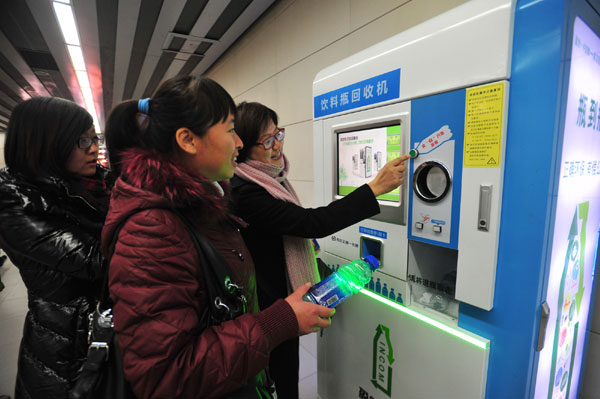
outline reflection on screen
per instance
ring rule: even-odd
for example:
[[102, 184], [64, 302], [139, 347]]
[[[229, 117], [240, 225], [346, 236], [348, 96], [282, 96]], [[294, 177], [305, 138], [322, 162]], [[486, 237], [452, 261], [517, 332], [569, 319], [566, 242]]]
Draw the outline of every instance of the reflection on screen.
[[[401, 156], [401, 124], [392, 126], [373, 128], [341, 133], [337, 135], [337, 146], [338, 152], [337, 165], [338, 169], [337, 190], [337, 196], [346, 196], [362, 185], [371, 181], [386, 163]], [[399, 187], [391, 192], [379, 196], [377, 200], [390, 201], [399, 204], [401, 197]]]

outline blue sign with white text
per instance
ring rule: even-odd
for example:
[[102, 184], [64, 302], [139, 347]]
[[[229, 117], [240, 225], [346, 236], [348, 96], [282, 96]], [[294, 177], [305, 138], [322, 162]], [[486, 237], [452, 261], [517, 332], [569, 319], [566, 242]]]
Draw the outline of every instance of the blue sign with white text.
[[400, 82], [400, 68], [392, 71], [340, 88], [318, 96], [314, 97], [314, 117], [316, 118], [349, 110], [394, 99], [399, 98]]
[[374, 229], [361, 226], [359, 226], [359, 231], [360, 233], [369, 235], [380, 238], [387, 239], [387, 233], [384, 231], [382, 231]]

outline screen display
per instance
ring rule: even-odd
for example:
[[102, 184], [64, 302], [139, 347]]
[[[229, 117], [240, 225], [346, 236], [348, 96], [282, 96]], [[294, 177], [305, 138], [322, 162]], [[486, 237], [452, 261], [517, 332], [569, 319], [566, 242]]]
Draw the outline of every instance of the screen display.
[[[338, 169], [337, 190], [337, 196], [343, 196], [348, 195], [357, 188], [371, 181], [383, 167], [386, 163], [402, 155], [402, 143], [401, 124], [391, 126], [372, 128], [340, 133], [337, 136], [337, 165]], [[400, 186], [396, 189], [376, 198], [381, 201], [389, 201], [391, 205], [399, 205], [401, 201], [401, 195]]]

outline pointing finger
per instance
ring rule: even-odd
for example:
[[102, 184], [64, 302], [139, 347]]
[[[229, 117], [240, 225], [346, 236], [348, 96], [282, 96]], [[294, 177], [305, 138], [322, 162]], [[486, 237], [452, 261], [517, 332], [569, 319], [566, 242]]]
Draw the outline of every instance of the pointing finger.
[[410, 155], [406, 154], [405, 154], [391, 161], [393, 166], [398, 166], [402, 164], [408, 159], [410, 159]]

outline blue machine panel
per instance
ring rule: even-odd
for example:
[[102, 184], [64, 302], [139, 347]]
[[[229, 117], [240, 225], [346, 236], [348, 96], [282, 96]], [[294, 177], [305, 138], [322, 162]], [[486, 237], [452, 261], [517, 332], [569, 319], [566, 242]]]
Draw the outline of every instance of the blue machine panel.
[[[409, 239], [420, 241], [454, 249], [458, 249], [458, 237], [463, 155], [465, 102], [465, 90], [459, 90], [414, 100], [411, 104], [411, 140], [410, 147], [418, 150], [419, 155], [410, 162], [409, 183], [413, 188], [409, 197]], [[423, 199], [417, 195], [420, 178], [429, 188], [423, 186]], [[428, 173], [427, 177], [422, 173]]]

